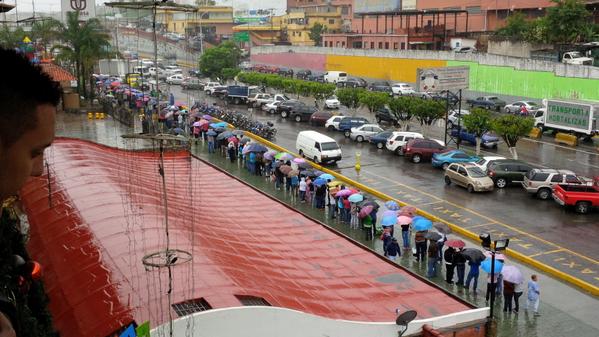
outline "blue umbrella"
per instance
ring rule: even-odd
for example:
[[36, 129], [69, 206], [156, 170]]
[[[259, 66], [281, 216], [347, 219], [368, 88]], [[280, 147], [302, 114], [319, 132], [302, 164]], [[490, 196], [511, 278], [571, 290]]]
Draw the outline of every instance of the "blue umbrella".
[[399, 211], [400, 209], [399, 205], [394, 200], [390, 200], [385, 203], [385, 207], [389, 210], [395, 211]]
[[225, 122], [220, 122], [216, 123], [213, 123], [209, 124], [210, 127], [215, 129], [220, 128], [225, 128], [227, 127], [227, 123]]
[[433, 226], [432, 221], [421, 217], [417, 219], [413, 219], [412, 225], [413, 224], [414, 231], [423, 231], [432, 229]]
[[[486, 258], [481, 264], [481, 268], [487, 273], [491, 273], [492, 259], [490, 258]], [[496, 275], [502, 272], [503, 264], [500, 260], [495, 260], [494, 272]]]
[[[348, 198], [349, 201], [353, 203], [357, 203], [363, 201], [364, 198], [362, 194], [356, 193], [357, 194], [350, 195]], [[321, 177], [317, 178], [320, 179]]]
[[210, 129], [206, 134], [209, 136], [216, 136], [217, 134], [214, 130]]
[[244, 148], [242, 152], [244, 153], [257, 152], [267, 152], [268, 150], [269, 149], [265, 146], [261, 144], [257, 143], [248, 143]]
[[333, 175], [326, 173], [322, 174], [318, 177], [326, 180], [331, 180], [331, 181], [335, 180], [335, 177]]
[[314, 185], [317, 186], [321, 186], [326, 184], [328, 182], [324, 179], [321, 179], [320, 177], [316, 179], [313, 182]]
[[394, 226], [396, 223], [397, 225], [397, 217], [395, 216], [386, 216], [382, 218], [381, 223], [382, 226]]

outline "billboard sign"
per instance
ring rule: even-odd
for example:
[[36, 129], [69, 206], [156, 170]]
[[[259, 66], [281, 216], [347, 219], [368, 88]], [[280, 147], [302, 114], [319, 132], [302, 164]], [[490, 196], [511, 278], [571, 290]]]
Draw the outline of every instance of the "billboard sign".
[[66, 21], [67, 13], [72, 12], [79, 11], [79, 18], [81, 21], [85, 21], [96, 16], [95, 9], [95, 0], [61, 0], [62, 19]]
[[418, 91], [423, 92], [436, 92], [444, 90], [452, 90], [467, 89], [469, 86], [469, 69], [468, 65], [463, 67], [453, 67], [431, 68], [418, 68], [417, 73], [417, 81]]
[[398, 11], [402, 9], [402, 0], [355, 0], [354, 5], [354, 12], [357, 13], [380, 12], [387, 12]]
[[416, 0], [403, 0], [401, 4], [401, 9], [404, 10], [416, 10], [417, 8], [416, 4]]
[[555, 101], [549, 100], [547, 104], [545, 125], [559, 128], [577, 130], [584, 132], [588, 132], [591, 130], [593, 115], [591, 104], [582, 104], [574, 102]]

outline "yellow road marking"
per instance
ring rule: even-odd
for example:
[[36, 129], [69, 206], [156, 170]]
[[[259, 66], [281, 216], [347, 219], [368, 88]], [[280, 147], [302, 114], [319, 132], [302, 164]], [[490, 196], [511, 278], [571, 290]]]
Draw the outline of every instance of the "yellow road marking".
[[557, 249], [555, 250], [547, 251], [530, 255], [527, 256], [530, 257], [530, 258], [545, 255], [552, 254], [558, 252], [565, 251], [562, 249]]
[[[590, 262], [595, 264], [599, 264], [599, 261], [570, 250], [566, 248], [560, 246], [556, 244], [524, 231], [501, 222], [493, 219], [487, 216], [481, 214], [475, 211], [454, 203], [450, 202], [439, 197], [410, 186], [408, 185], [402, 184], [382, 176], [373, 173], [367, 172], [363, 172], [363, 173], [375, 176], [381, 179], [386, 180], [392, 183], [412, 190], [421, 193], [437, 200], [441, 200], [450, 205], [465, 211], [469, 212], [487, 220], [494, 222], [518, 233], [535, 239], [539, 241], [548, 245], [554, 246], [565, 251]], [[530, 246], [528, 244], [523, 248], [527, 248]]]

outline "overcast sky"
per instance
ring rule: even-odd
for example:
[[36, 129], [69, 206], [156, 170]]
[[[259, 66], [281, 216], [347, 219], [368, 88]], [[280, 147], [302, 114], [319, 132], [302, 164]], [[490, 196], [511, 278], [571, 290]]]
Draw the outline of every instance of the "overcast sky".
[[[51, 11], [60, 11], [60, 6], [61, 0], [4, 0], [5, 3], [12, 4], [17, 4], [19, 12], [31, 12], [33, 8], [33, 2], [35, 5], [35, 10], [44, 12]], [[252, 9], [256, 9], [260, 8], [264, 9], [269, 8], [274, 8], [279, 10], [284, 10], [286, 6], [286, 0], [217, 0], [217, 3], [232, 5], [236, 8], [242, 7]], [[194, 3], [194, 0], [174, 0], [179, 3]], [[109, 2], [109, 0], [96, 0], [97, 5], [105, 2]], [[87, 0], [92, 1], [94, 0]]]

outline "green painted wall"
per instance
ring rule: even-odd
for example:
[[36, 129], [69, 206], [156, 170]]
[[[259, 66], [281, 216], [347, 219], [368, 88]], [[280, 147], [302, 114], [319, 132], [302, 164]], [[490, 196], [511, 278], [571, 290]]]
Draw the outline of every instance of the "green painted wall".
[[511, 67], [505, 67], [484, 65], [480, 65], [476, 62], [460, 61], [447, 61], [448, 66], [470, 66], [470, 90], [500, 94], [529, 97], [540, 99], [547, 98], [571, 98], [593, 100], [599, 101], [599, 80], [560, 77], [550, 72], [525, 71], [517, 70]]

